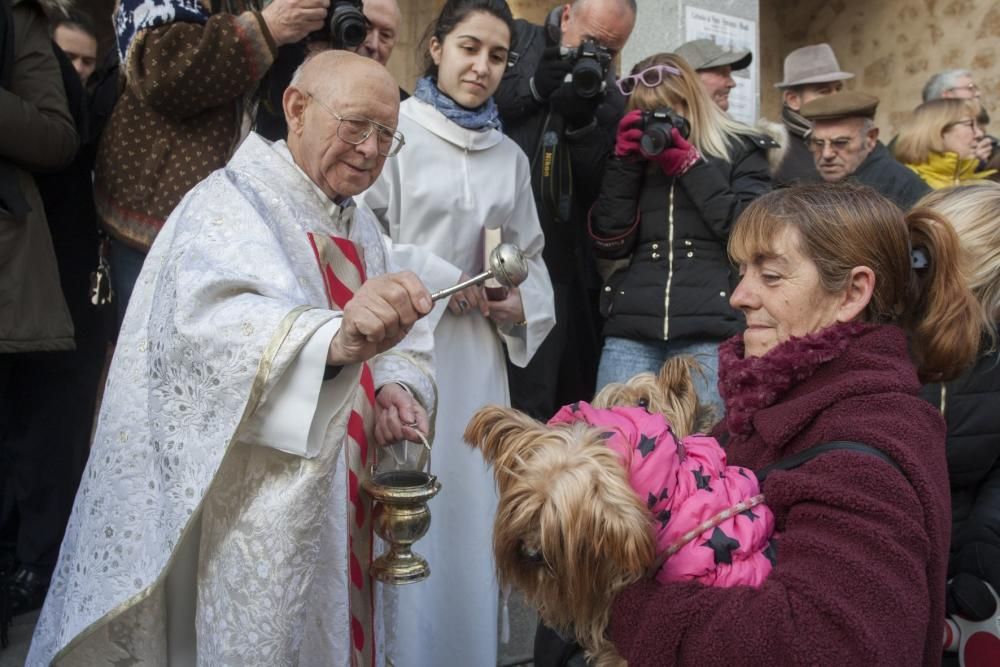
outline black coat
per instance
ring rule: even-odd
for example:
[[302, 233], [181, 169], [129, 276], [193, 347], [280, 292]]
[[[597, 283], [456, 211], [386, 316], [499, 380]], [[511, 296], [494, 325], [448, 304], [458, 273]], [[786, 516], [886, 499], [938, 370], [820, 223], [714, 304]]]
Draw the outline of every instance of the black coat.
[[[603, 335], [643, 340], [703, 339], [721, 340], [743, 330], [743, 317], [729, 305], [730, 290], [735, 278], [726, 250], [732, 224], [750, 201], [771, 189], [766, 150], [778, 147], [770, 137], [740, 138], [731, 162], [710, 156], [677, 178], [667, 177], [655, 162], [614, 159], [608, 163], [601, 193], [591, 213], [591, 232], [598, 254], [611, 259], [629, 258], [628, 265], [611, 275], [601, 291], [601, 310], [606, 320]], [[671, 190], [673, 194], [673, 220], [670, 214]]]
[[952, 537], [949, 567], [949, 577], [964, 571], [987, 581], [1000, 591], [1000, 408], [1000, 353], [995, 351], [980, 357], [974, 367], [955, 380], [945, 385], [943, 398], [941, 384], [926, 385], [920, 394], [937, 407], [942, 407], [947, 425], [947, 458], [952, 498]]
[[850, 178], [860, 183], [871, 187], [898, 205], [904, 211], [909, 209], [923, 196], [931, 191], [930, 187], [913, 171], [894, 159], [884, 144], [879, 142]]
[[[494, 97], [503, 123], [503, 130], [528, 156], [532, 169], [532, 184], [540, 222], [545, 238], [544, 258], [553, 282], [567, 284], [597, 282], [586, 238], [586, 215], [599, 189], [606, 161], [614, 145], [618, 121], [624, 112], [624, 100], [615, 86], [613, 73], [609, 71], [605, 97], [596, 114], [597, 124], [574, 131], [567, 128], [560, 117], [552, 112], [548, 104], [539, 103], [532, 94], [529, 83], [548, 43], [544, 27], [519, 19], [515, 23], [509, 66]], [[549, 142], [555, 141], [564, 151], [548, 166], [542, 155], [543, 134]], [[563, 210], [542, 195], [544, 189], [566, 192]], [[543, 166], [551, 167], [552, 177], [543, 188], [542, 181]]]

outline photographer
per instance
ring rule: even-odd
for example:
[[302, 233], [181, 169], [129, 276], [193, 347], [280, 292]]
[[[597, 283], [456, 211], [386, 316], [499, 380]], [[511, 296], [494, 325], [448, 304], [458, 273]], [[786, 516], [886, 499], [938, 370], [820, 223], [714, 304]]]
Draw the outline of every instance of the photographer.
[[659, 54], [640, 61], [617, 85], [628, 97], [627, 112], [619, 126], [614, 156], [608, 163], [600, 194], [591, 212], [590, 229], [599, 256], [627, 263], [608, 278], [601, 294], [601, 314], [606, 318], [597, 387], [625, 380], [641, 371], [657, 371], [666, 359], [679, 354], [693, 354], [706, 371], [697, 386], [700, 399], [714, 404], [722, 415], [717, 385], [718, 343], [744, 329], [743, 317], [728, 304], [733, 271], [725, 250], [730, 230], [739, 213], [755, 198], [771, 189], [766, 150], [778, 147], [772, 139], [759, 136], [718, 109], [699, 82], [698, 76], [682, 58], [673, 54]]
[[605, 162], [613, 146], [616, 125], [625, 103], [613, 84], [612, 61], [628, 39], [636, 20], [635, 0], [577, 0], [554, 9], [543, 26], [516, 20], [510, 63], [495, 97], [505, 132], [526, 152], [532, 168], [532, 188], [545, 240], [544, 258], [553, 282], [557, 324], [526, 369], [508, 366], [512, 404], [540, 419], [548, 419], [560, 405], [592, 396], [598, 351], [596, 293], [599, 284], [585, 232], [586, 214], [600, 185]]
[[[95, 167], [95, 196], [99, 217], [112, 238], [110, 258], [120, 324], [145, 255], [168, 215], [193, 186], [224, 164], [243, 137], [245, 104], [273, 63], [279, 46], [297, 42], [325, 25], [330, 0], [273, 0], [262, 12], [260, 0], [234, 0], [224, 3], [193, 3], [182, 0], [168, 0], [151, 11], [144, 0], [122, 0], [115, 16], [117, 43], [125, 84], [101, 140]], [[212, 14], [205, 6], [220, 7]]]

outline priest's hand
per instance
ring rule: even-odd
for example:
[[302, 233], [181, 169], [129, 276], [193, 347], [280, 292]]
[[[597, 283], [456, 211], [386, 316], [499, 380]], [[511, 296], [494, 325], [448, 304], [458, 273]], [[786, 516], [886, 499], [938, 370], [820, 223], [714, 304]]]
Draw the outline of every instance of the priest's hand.
[[331, 341], [326, 362], [334, 367], [365, 361], [381, 352], [391, 348], [403, 339], [416, 321], [431, 311], [433, 305], [430, 294], [414, 273], [407, 271], [398, 273], [381, 275], [368, 279], [355, 293], [344, 309], [340, 329]]
[[425, 435], [429, 432], [429, 418], [422, 405], [402, 386], [396, 383], [390, 383], [381, 387], [376, 394], [375, 415], [375, 434], [376, 444], [380, 446], [390, 443], [404, 441], [419, 442], [421, 433]]
[[499, 301], [491, 301], [490, 306], [489, 317], [500, 327], [507, 329], [515, 326], [519, 326], [525, 324], [525, 315], [519, 289], [515, 287], [510, 287], [506, 298]]

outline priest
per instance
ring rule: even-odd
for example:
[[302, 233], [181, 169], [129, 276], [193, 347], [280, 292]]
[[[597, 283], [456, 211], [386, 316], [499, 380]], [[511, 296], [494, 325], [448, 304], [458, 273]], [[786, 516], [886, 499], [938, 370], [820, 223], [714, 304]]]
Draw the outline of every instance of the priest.
[[432, 309], [430, 295], [413, 273], [392, 273], [390, 246], [374, 220], [356, 209], [351, 198], [368, 187], [404, 142], [397, 130], [398, 92], [390, 74], [375, 61], [342, 51], [327, 51], [304, 64], [283, 96], [289, 139], [272, 144], [250, 133], [225, 168], [210, 175], [183, 199], [158, 236], [139, 277], [117, 344], [91, 454], [27, 661], [29, 665], [159, 664], [380, 666], [383, 611], [367, 570], [373, 555], [370, 499], [358, 488], [382, 443], [427, 433], [433, 404], [432, 339], [422, 317]]

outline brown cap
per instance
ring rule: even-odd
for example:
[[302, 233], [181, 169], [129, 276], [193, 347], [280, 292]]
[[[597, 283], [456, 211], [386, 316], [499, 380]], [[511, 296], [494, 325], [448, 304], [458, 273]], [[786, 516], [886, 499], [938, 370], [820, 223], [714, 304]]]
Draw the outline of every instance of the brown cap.
[[802, 106], [799, 113], [808, 120], [830, 120], [851, 117], [861, 117], [874, 118], [879, 101], [877, 97], [865, 93], [852, 91], [843, 91], [814, 99]]
[[710, 39], [699, 39], [684, 43], [673, 51], [690, 64], [693, 69], [700, 70], [713, 68], [728, 65], [735, 71], [745, 69], [752, 63], [752, 53], [748, 50], [728, 50], [723, 48]]

